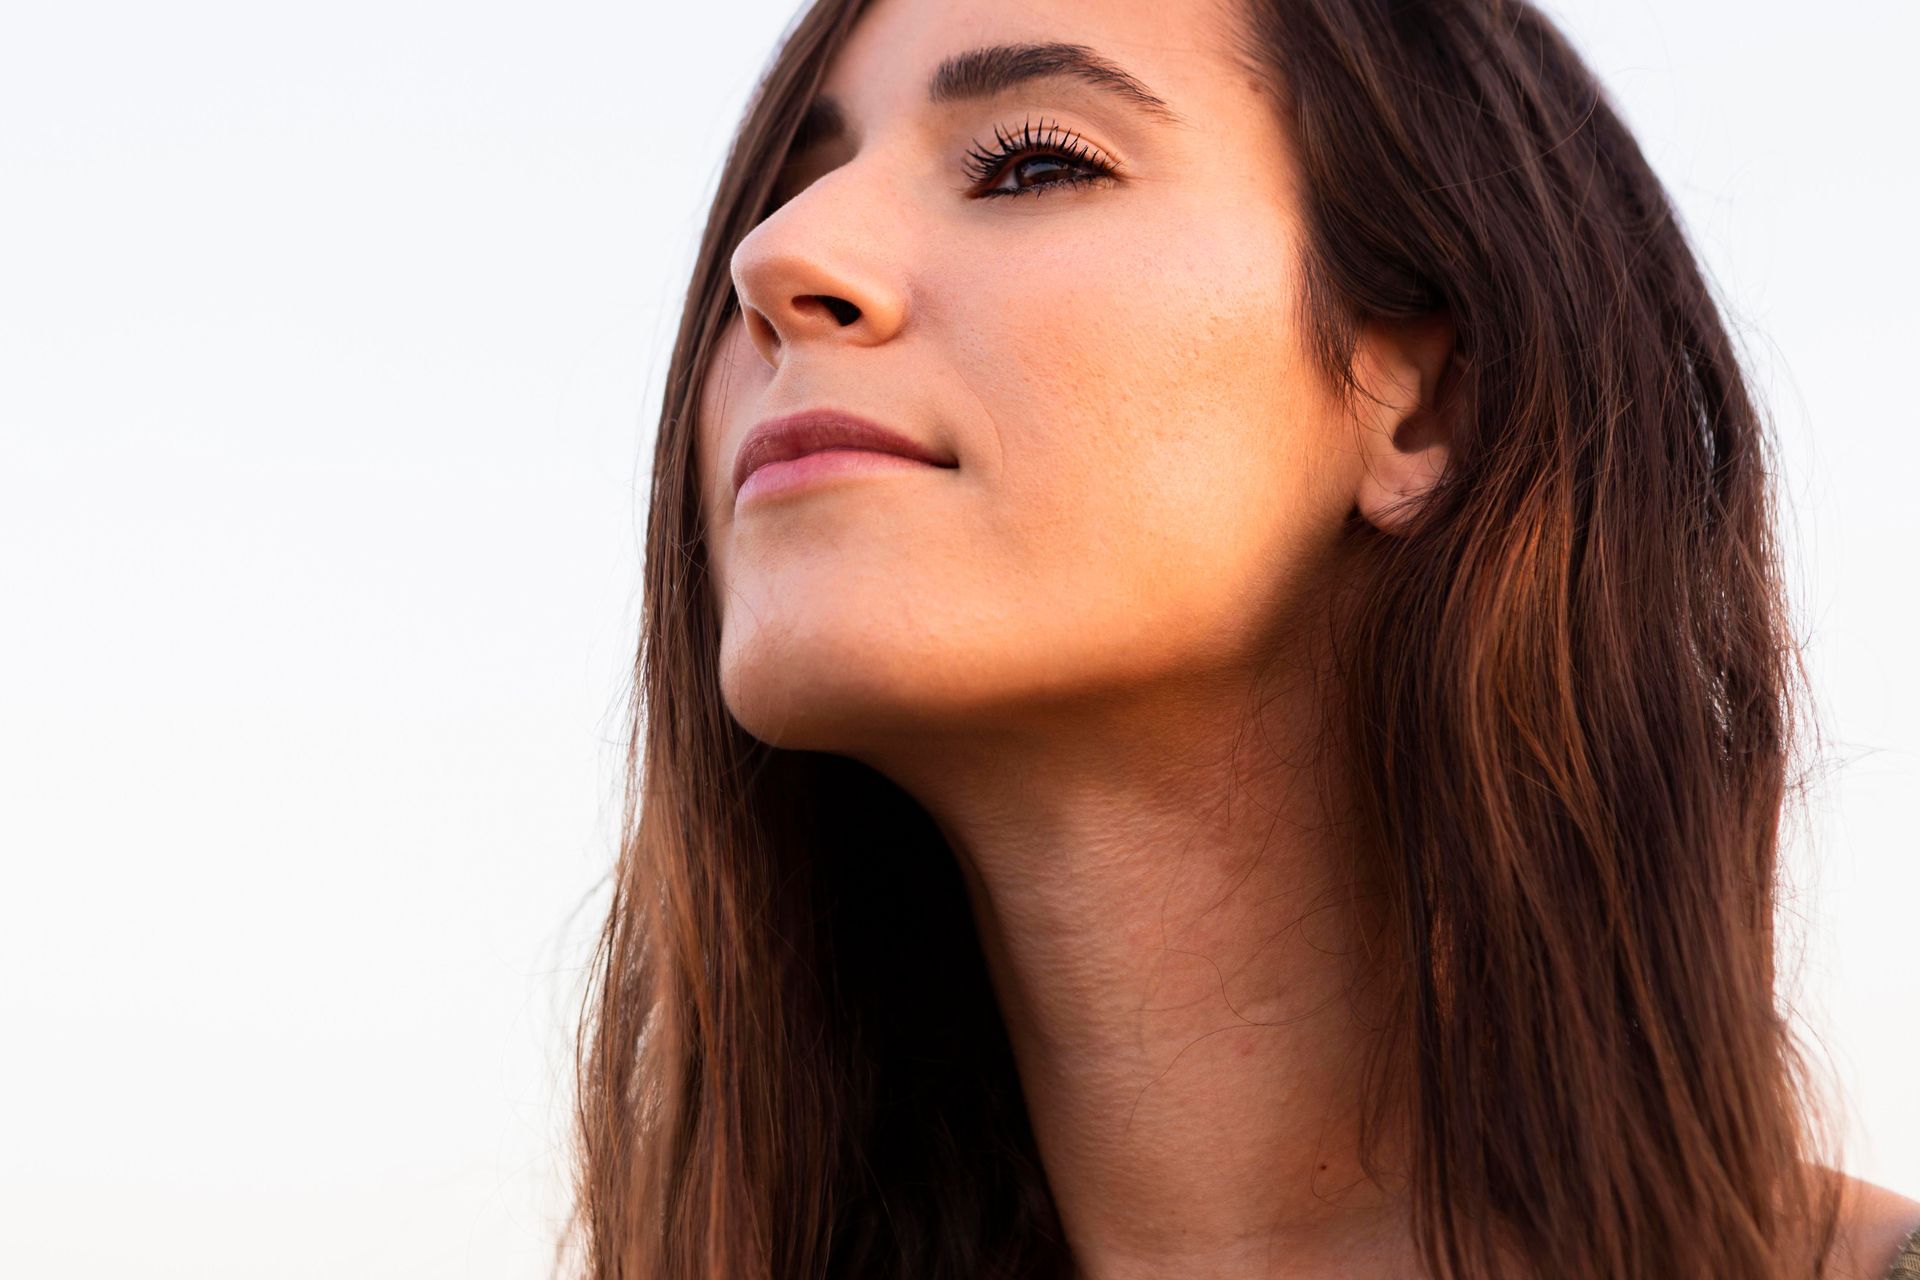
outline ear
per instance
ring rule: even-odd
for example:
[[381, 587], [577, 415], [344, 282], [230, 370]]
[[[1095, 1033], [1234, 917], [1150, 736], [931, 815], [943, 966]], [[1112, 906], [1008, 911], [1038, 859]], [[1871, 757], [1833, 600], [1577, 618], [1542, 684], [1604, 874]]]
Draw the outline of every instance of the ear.
[[1409, 525], [1450, 460], [1455, 434], [1451, 401], [1458, 368], [1453, 354], [1455, 333], [1450, 316], [1438, 315], [1410, 319], [1365, 321], [1356, 344], [1352, 367], [1359, 394], [1355, 398], [1361, 465], [1355, 495], [1356, 510], [1373, 525], [1387, 533], [1400, 533]]

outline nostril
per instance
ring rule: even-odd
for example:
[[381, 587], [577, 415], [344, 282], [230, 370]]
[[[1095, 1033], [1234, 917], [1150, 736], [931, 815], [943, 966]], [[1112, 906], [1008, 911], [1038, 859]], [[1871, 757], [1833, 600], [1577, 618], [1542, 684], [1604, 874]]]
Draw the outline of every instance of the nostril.
[[859, 308], [847, 300], [829, 295], [809, 295], [797, 301], [816, 301], [825, 306], [834, 316], [840, 325], [845, 326], [853, 323], [861, 314]]

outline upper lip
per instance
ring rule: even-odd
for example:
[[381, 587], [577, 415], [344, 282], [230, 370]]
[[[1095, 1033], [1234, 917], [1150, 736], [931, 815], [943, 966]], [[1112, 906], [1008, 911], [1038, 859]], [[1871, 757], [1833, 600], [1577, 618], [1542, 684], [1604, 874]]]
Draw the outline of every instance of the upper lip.
[[831, 448], [852, 448], [895, 454], [942, 466], [958, 465], [950, 455], [870, 420], [836, 409], [811, 409], [765, 420], [750, 430], [736, 452], [732, 476], [735, 493], [751, 473], [762, 465], [784, 461]]

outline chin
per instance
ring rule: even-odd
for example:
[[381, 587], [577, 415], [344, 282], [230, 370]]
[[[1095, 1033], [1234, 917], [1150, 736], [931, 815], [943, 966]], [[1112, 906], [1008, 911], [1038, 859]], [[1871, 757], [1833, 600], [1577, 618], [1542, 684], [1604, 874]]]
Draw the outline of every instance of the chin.
[[718, 677], [725, 706], [746, 732], [774, 747], [861, 756], [863, 749], [920, 739], [937, 726], [953, 729], [990, 722], [1006, 713], [1004, 687], [986, 676], [1013, 674], [1002, 656], [967, 648], [934, 649], [909, 642], [916, 638], [857, 626], [846, 629], [763, 631], [751, 638], [723, 637]]
[[796, 750], [844, 752], [861, 739], [863, 727], [911, 714], [912, 691], [891, 687], [891, 682], [876, 677], [890, 665], [872, 655], [839, 646], [798, 652], [790, 639], [777, 646], [757, 646], [744, 652], [723, 652], [720, 674], [721, 692], [729, 712], [746, 732], [771, 746]]

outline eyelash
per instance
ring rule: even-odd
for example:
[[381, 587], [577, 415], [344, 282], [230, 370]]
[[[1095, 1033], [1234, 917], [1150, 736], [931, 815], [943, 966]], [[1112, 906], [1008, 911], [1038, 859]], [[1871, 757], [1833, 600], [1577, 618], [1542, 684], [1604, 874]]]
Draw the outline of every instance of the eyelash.
[[1051, 188], [1068, 188], [1110, 181], [1116, 176], [1116, 168], [1102, 158], [1077, 135], [1043, 119], [1037, 129], [1031, 121], [1025, 122], [1019, 134], [1011, 135], [994, 126], [995, 146], [991, 151], [975, 146], [967, 152], [967, 169], [977, 183], [985, 186], [1015, 163], [1040, 158], [1064, 159], [1081, 169], [1080, 173], [1026, 187], [981, 190], [978, 194], [983, 197], [1038, 195]]

